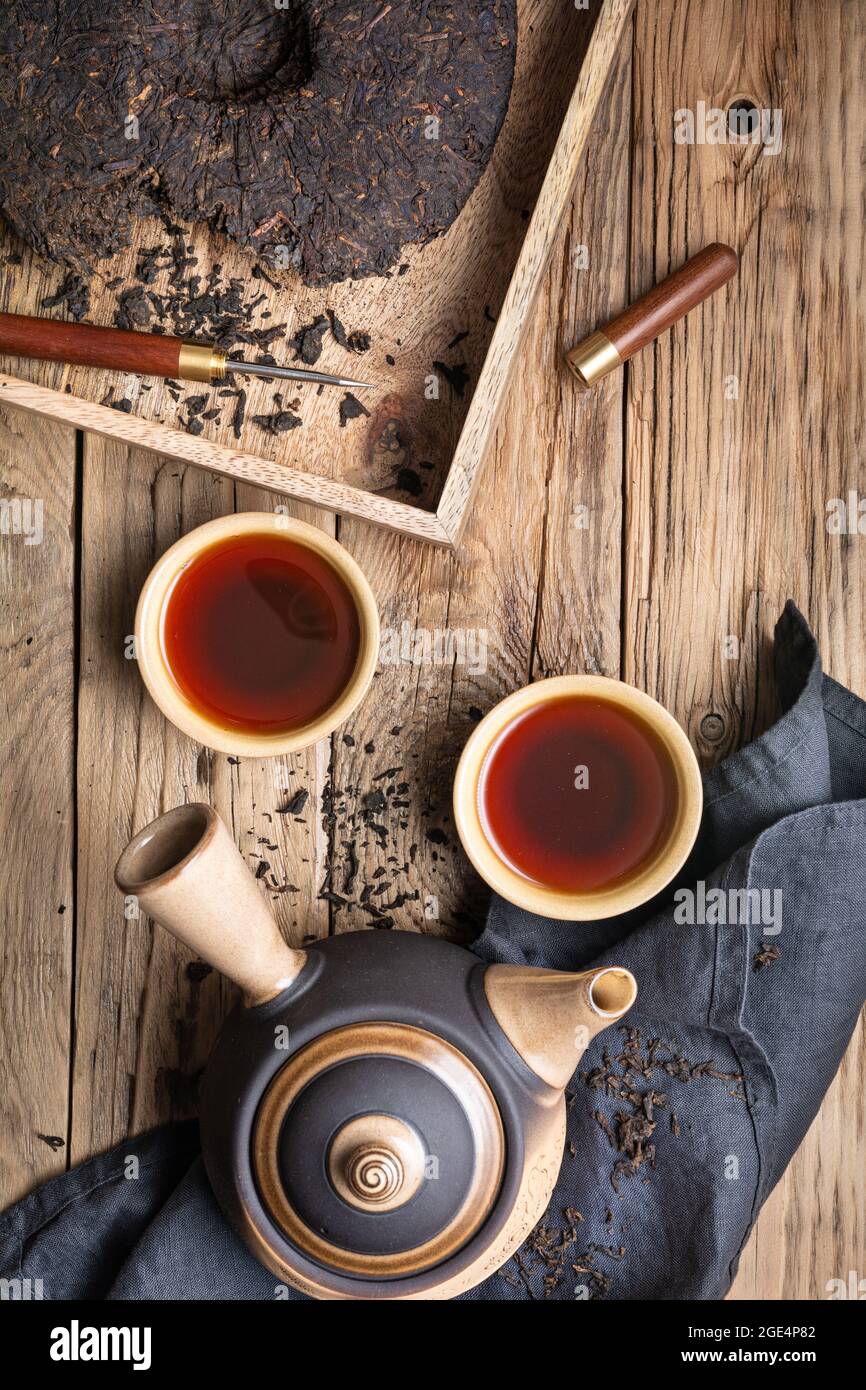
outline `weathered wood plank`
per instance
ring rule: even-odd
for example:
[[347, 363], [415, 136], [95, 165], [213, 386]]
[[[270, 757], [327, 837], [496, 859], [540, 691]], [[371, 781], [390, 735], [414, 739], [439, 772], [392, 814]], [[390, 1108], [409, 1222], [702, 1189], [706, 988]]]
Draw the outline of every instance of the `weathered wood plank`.
[[[665, 0], [637, 7], [631, 289], [633, 296], [711, 240], [729, 241], [741, 254], [740, 278], [630, 367], [628, 378], [628, 420], [624, 676], [659, 698], [681, 718], [705, 762], [717, 759], [767, 725], [773, 710], [767, 639], [786, 598], [792, 595], [810, 619], [837, 678], [866, 692], [866, 659], [863, 650], [864, 551], [824, 533], [825, 501], [862, 482], [864, 370], [862, 352], [864, 232], [863, 10], [836, 0], [812, 7], [730, 0], [702, 8], [698, 26], [690, 9]], [[824, 1298], [826, 1281], [862, 1265], [866, 1203], [855, 1135], [863, 1132], [866, 1071], [861, 1040], [856, 1039], [815, 1125], [761, 1219], [742, 1263], [734, 1297]], [[760, 145], [676, 144], [673, 139], [675, 112], [705, 104], [725, 110], [742, 99], [783, 114], [781, 148], [765, 155]], [[723, 659], [722, 642], [733, 636], [739, 644], [738, 659]]]
[[[526, 345], [524, 339], [553, 250], [553, 239], [568, 211], [594, 121], [632, 6], [632, 0], [617, 0], [600, 8], [591, 35], [587, 26], [572, 44], [581, 57], [588, 36], [589, 42], [562, 125], [508, 289], [476, 390], [471, 402], [436, 512], [453, 538], [458, 539], [468, 518], [471, 502], [482, 475], [488, 449], [501, 416], [502, 402]], [[560, 48], [567, 50], [567, 41], [564, 37]], [[561, 24], [561, 11], [554, 22]]]
[[73, 1091], [73, 1153], [77, 1160], [159, 1122], [193, 1112], [197, 1083], [221, 1019], [234, 998], [233, 988], [199, 966], [167, 933], [134, 916], [127, 920], [112, 878], [113, 863], [132, 833], [160, 812], [188, 799], [209, 801], [226, 820], [254, 871], [262, 860], [273, 864], [278, 888], [264, 881], [280, 924], [293, 941], [327, 929], [327, 912], [315, 897], [313, 867], [323, 854], [319, 833], [309, 814], [303, 826], [278, 813], [291, 791], [306, 787], [315, 795], [323, 772], [316, 752], [272, 762], [236, 761], [203, 749], [168, 725], [145, 692], [133, 660], [124, 658], [139, 590], [151, 564], [181, 533], [237, 506], [249, 510], [265, 506], [263, 494], [247, 488], [236, 495], [231, 483], [88, 436], [84, 468], [79, 731], [79, 913], [81, 924], [77, 965], [76, 1055]]
[[627, 296], [628, 225], [626, 215], [630, 170], [631, 43], [624, 39], [594, 126], [574, 196], [567, 230], [538, 310], [538, 321], [549, 326], [538, 345], [535, 369], [551, 382], [543, 417], [520, 446], [525, 471], [544, 475], [547, 504], [532, 670], [534, 678], [570, 673], [592, 673], [618, 677], [620, 668], [623, 428], [623, 380], [615, 373], [591, 392], [583, 393], [562, 363], [566, 350], [618, 310]]
[[75, 568], [76, 432], [0, 409], [0, 682], [3, 735], [0, 745], [0, 893], [3, 920], [0, 961], [0, 1209], [64, 1167], [67, 1155], [72, 1002], [74, 794]]
[[[466, 937], [479, 929], [487, 895], [460, 852], [451, 820], [451, 785], [457, 758], [474, 723], [498, 700], [533, 676], [565, 670], [602, 669], [617, 674], [619, 662], [619, 580], [622, 384], [616, 379], [591, 399], [582, 398], [560, 364], [566, 345], [619, 302], [625, 291], [626, 226], [618, 211], [627, 201], [629, 54], [626, 44], [586, 154], [570, 218], [557, 241], [480, 491], [456, 558], [401, 540], [379, 537], [350, 521], [341, 521], [340, 536], [370, 577], [382, 610], [383, 662], [370, 694], [347, 729], [352, 745], [336, 737], [334, 759], [338, 825], [333, 888], [352, 901], [336, 913], [337, 929], [376, 925], [375, 908], [396, 926]], [[351, 879], [355, 854], [361, 867]]]

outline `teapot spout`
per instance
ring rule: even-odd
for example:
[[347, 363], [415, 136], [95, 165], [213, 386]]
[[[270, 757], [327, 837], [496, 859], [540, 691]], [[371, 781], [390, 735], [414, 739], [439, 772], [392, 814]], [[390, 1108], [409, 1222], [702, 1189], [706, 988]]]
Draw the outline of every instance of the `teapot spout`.
[[115, 881], [122, 894], [136, 897], [142, 909], [192, 950], [241, 987], [248, 1005], [264, 1002], [286, 989], [302, 970], [307, 954], [288, 947], [222, 819], [204, 803], [191, 803], [174, 808], [142, 829], [124, 850], [115, 866]]
[[484, 987], [488, 1003], [497, 1022], [515, 1049], [535, 1074], [559, 1092], [567, 1085], [589, 1043], [596, 1034], [624, 1016], [637, 998], [637, 983], [631, 972], [623, 967], [609, 966], [576, 973], [509, 965], [492, 965], [484, 973]]

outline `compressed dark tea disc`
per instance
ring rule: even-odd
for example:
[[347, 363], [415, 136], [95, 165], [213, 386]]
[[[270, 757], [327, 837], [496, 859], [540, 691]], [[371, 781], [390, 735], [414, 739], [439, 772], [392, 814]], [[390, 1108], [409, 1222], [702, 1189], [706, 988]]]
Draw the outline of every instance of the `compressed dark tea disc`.
[[272, 0], [138, 0], [107, 6], [97, 0], [7, 0], [0, 11], [0, 205], [9, 223], [38, 252], [87, 272], [96, 260], [130, 244], [130, 219], [160, 209], [185, 221], [204, 221], [280, 268], [293, 268], [311, 285], [383, 273], [397, 262], [402, 245], [427, 241], [447, 230], [464, 205], [489, 158], [507, 107], [516, 55], [516, 0], [290, 0], [278, 9]]

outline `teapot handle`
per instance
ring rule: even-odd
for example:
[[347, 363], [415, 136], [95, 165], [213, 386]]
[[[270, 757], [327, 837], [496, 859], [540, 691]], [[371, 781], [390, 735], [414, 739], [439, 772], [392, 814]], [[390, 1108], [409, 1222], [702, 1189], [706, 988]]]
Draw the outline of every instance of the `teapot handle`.
[[305, 963], [306, 953], [288, 947], [223, 821], [208, 804], [192, 803], [174, 808], [139, 831], [121, 855], [115, 868], [115, 881], [122, 894], [136, 896], [143, 910], [193, 951], [242, 988], [247, 1005], [263, 1003], [284, 990], [297, 978]]

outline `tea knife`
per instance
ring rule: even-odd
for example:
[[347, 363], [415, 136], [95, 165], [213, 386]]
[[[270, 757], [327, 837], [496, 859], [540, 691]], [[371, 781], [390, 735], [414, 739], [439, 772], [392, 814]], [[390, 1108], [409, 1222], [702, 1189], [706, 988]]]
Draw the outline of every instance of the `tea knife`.
[[356, 389], [367, 389], [373, 384], [346, 377], [302, 368], [273, 365], [233, 358], [213, 346], [192, 343], [176, 337], [80, 323], [64, 322], [17, 314], [0, 313], [0, 352], [19, 357], [60, 362], [210, 384], [223, 381], [233, 373], [248, 374]]

